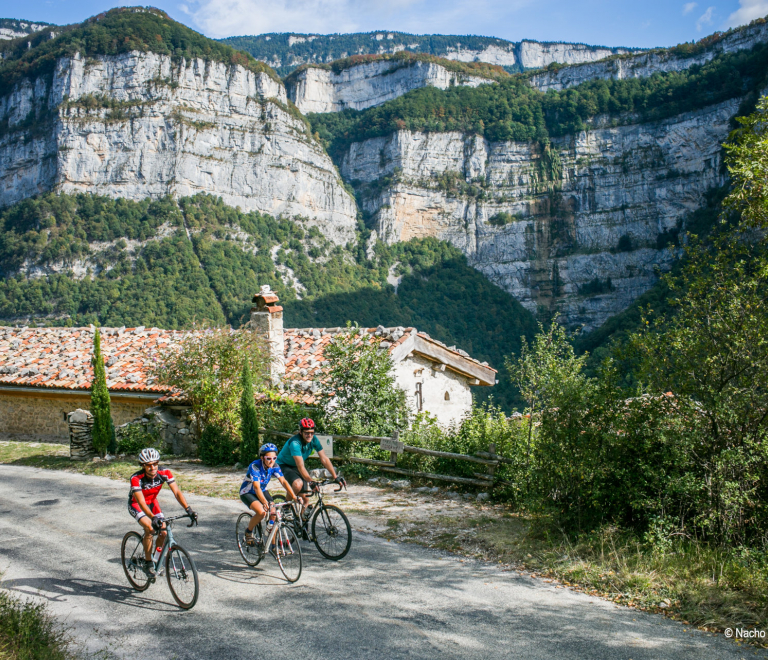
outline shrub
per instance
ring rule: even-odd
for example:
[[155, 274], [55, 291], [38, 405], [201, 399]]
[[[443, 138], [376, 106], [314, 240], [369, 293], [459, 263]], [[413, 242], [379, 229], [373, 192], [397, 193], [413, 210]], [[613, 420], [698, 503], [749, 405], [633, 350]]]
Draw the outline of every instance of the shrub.
[[159, 438], [156, 434], [148, 432], [141, 424], [131, 424], [126, 427], [118, 429], [117, 453], [131, 455], [137, 454], [143, 449], [147, 447], [152, 447], [159, 448], [160, 443]]
[[204, 464], [212, 466], [225, 465], [232, 465], [238, 461], [239, 457], [239, 443], [234, 435], [228, 430], [215, 425], [209, 424], [204, 430], [200, 439], [198, 452], [201, 459]]
[[24, 660], [42, 659], [49, 660], [72, 660], [76, 656], [70, 650], [70, 641], [66, 633], [48, 612], [45, 604], [36, 604], [30, 601], [23, 601], [4, 591], [0, 591], [0, 657], [4, 658]]
[[630, 236], [624, 233], [619, 239], [617, 247], [617, 252], [628, 252], [634, 250], [633, 242]]
[[241, 439], [240, 456], [243, 463], [250, 463], [258, 457], [259, 443], [258, 419], [254, 402], [254, 395], [250, 370], [246, 361], [243, 367], [241, 381], [242, 392], [240, 406], [241, 428]]

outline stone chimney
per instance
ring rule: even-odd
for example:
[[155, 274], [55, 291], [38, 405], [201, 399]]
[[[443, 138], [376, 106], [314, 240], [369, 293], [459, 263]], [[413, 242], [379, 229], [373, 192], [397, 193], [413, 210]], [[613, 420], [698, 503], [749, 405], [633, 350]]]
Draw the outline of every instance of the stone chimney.
[[255, 305], [251, 310], [250, 322], [254, 330], [262, 336], [266, 341], [269, 348], [271, 377], [273, 384], [278, 384], [285, 374], [283, 315], [282, 306], [278, 305], [279, 299], [276, 293], [271, 290], [269, 285], [262, 285], [259, 292], [254, 296], [252, 301]]

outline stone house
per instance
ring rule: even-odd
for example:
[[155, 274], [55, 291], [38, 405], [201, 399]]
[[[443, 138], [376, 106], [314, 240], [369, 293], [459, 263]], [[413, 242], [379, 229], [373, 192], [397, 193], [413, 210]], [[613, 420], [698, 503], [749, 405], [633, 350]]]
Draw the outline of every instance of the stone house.
[[[88, 409], [93, 371], [91, 363], [94, 330], [93, 326], [84, 328], [22, 328], [0, 327], [0, 438], [68, 442], [67, 414], [76, 409]], [[445, 427], [457, 423], [472, 407], [471, 387], [495, 385], [497, 372], [485, 363], [481, 363], [455, 347], [448, 347], [413, 328], [379, 328], [366, 328], [359, 336], [359, 341], [378, 341], [381, 348], [389, 352], [398, 385], [405, 390], [411, 410], [429, 412]], [[156, 422], [166, 443], [179, 453], [187, 453], [193, 448], [184, 397], [153, 380], [150, 367], [159, 352], [183, 338], [184, 332], [141, 327], [133, 328], [101, 328], [103, 355], [106, 361], [107, 382], [112, 402], [113, 419], [116, 426], [150, 415]], [[276, 295], [265, 286], [252, 300], [251, 324], [265, 335], [270, 349], [273, 381], [294, 399], [308, 405], [314, 405], [324, 374], [324, 350], [336, 333], [347, 332], [346, 328], [284, 329], [282, 309]]]

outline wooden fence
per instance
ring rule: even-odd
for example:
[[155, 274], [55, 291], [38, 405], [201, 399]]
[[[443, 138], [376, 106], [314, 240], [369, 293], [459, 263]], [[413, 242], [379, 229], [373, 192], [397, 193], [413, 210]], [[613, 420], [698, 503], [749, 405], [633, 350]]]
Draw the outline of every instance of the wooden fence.
[[[377, 460], [351, 456], [345, 457], [335, 456], [333, 460], [374, 466], [383, 471], [413, 477], [491, 488], [500, 485], [512, 485], [511, 483], [498, 478], [494, 472], [500, 463], [514, 463], [511, 459], [497, 455], [495, 443], [491, 443], [488, 448], [488, 452], [477, 452], [474, 456], [428, 449], [407, 445], [399, 440], [399, 432], [391, 437], [362, 436], [354, 435], [350, 436], [338, 435], [331, 436], [334, 441], [351, 441], [377, 443], [381, 449], [391, 452], [389, 461]], [[445, 475], [416, 471], [397, 467], [397, 458], [404, 453], [411, 453], [469, 462], [485, 468], [484, 472], [473, 472], [473, 478]], [[295, 435], [270, 429], [260, 429], [261, 433], [278, 437], [289, 438]]]

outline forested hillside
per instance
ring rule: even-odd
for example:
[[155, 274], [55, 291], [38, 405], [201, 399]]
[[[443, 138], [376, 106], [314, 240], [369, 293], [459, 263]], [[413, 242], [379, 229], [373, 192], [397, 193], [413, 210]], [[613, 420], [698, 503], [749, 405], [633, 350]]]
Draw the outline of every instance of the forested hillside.
[[[248, 317], [252, 295], [263, 283], [273, 286], [283, 302], [287, 327], [336, 327], [350, 321], [368, 325], [411, 325], [502, 370], [503, 356], [520, 350], [520, 337], [536, 331], [532, 316], [511, 297], [470, 267], [460, 251], [436, 240], [413, 241], [390, 247], [378, 244], [370, 260], [362, 243], [344, 248], [332, 245], [316, 228], [305, 229], [302, 220], [277, 219], [257, 212], [243, 213], [210, 196], [137, 202], [89, 195], [47, 194], [4, 210], [0, 217], [0, 323], [75, 325], [92, 324], [189, 328], [193, 323], [240, 324]], [[477, 394], [491, 395], [508, 408], [516, 402], [516, 395], [505, 373], [501, 372], [499, 386]], [[389, 274], [402, 277], [397, 291], [385, 280]]]

